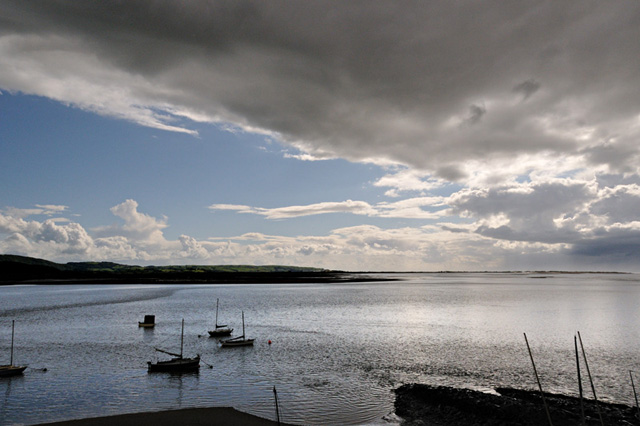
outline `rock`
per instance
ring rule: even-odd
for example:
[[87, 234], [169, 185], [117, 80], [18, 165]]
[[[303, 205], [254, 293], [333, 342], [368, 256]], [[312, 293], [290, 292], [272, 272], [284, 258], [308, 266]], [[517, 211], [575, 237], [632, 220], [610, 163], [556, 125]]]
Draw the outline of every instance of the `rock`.
[[[395, 409], [397, 415], [405, 419], [403, 425], [467, 426], [518, 426], [549, 425], [548, 420], [540, 394], [536, 391], [522, 390], [507, 388], [496, 388], [497, 395], [465, 389], [419, 384], [408, 384], [396, 389]], [[545, 393], [545, 397], [554, 426], [572, 426], [581, 424], [580, 398], [554, 394]], [[636, 409], [625, 405], [598, 402], [598, 405], [605, 425], [639, 424]], [[583, 403], [587, 426], [600, 425], [600, 417], [594, 400], [584, 399]]]

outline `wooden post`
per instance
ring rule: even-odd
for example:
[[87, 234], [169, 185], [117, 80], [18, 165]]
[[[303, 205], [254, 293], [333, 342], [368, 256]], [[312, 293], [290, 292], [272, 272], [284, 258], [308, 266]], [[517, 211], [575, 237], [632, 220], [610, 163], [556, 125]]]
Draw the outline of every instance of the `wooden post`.
[[585, 417], [583, 401], [583, 389], [581, 375], [579, 357], [579, 353], [577, 343], [577, 338], [574, 334], [574, 341], [575, 353], [576, 359], [577, 373], [579, 388], [580, 407], [581, 413], [581, 424], [584, 426], [585, 424]]
[[635, 401], [637, 410], [638, 410], [638, 415], [640, 419], [640, 407], [638, 403], [638, 399], [634, 383], [632, 373], [632, 371], [629, 371], [632, 386], [634, 394]]
[[543, 392], [541, 384], [532, 354], [527, 337], [525, 332], [524, 337], [530, 357], [532, 364], [534, 372], [542, 399], [548, 420], [550, 426], [553, 426], [548, 406]]
[[275, 400], [276, 416], [277, 420], [277, 424], [280, 425], [280, 416], [279, 409], [277, 393], [276, 388], [274, 385], [273, 390]]
[[585, 365], [588, 375], [593, 394], [596, 407], [600, 420], [602, 426], [604, 426], [604, 422], [602, 416], [600, 408], [596, 394], [595, 388], [592, 377], [590, 371], [586, 355], [581, 337], [579, 330], [577, 333], [581, 348]]

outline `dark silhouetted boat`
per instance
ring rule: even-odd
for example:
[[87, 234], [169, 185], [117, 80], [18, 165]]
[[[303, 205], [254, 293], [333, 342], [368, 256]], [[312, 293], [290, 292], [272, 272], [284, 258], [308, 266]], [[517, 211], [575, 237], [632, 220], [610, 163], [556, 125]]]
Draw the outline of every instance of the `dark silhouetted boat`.
[[138, 322], [138, 326], [140, 327], [149, 328], [153, 328], [155, 325], [155, 315], [145, 315], [143, 322]]
[[14, 344], [14, 340], [15, 320], [12, 320], [12, 333], [11, 340], [10, 363], [7, 365], [0, 365], [0, 377], [6, 377], [18, 375], [23, 373], [27, 366], [19, 366], [13, 365]]
[[243, 335], [233, 338], [225, 339], [220, 341], [222, 347], [250, 346], [253, 345], [254, 339], [247, 339], [245, 336], [245, 329], [244, 312], [242, 312]]
[[178, 354], [157, 348], [153, 348], [157, 351], [173, 356], [174, 358], [164, 361], [159, 361], [155, 363], [148, 361], [148, 372], [168, 372], [177, 373], [198, 371], [200, 364], [200, 354], [192, 358], [187, 358], [183, 357], [184, 326], [184, 319], [182, 319], [181, 340], [180, 353]]
[[227, 325], [219, 324], [218, 323], [218, 317], [219, 299], [217, 299], [216, 306], [216, 316], [215, 329], [213, 330], [209, 330], [208, 332], [211, 337], [216, 337], [227, 336], [231, 335], [233, 329], [228, 327]]

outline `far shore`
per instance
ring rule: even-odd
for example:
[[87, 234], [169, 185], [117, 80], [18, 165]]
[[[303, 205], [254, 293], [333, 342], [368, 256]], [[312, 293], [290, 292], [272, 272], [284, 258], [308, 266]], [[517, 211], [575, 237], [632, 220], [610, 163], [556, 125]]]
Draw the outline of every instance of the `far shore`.
[[347, 283], [400, 281], [396, 278], [386, 277], [379, 277], [357, 273], [335, 273], [302, 274], [291, 273], [287, 274], [258, 273], [254, 274], [242, 274], [236, 273], [220, 274], [215, 276], [193, 277], [188, 276], [175, 278], [139, 276], [133, 275], [122, 277], [106, 277], [98, 276], [86, 278], [55, 278], [15, 280], [0, 280], [0, 285], [60, 285], [83, 284], [142, 284], [160, 285], [189, 284], [310, 284], [322, 283], [326, 284]]
[[[248, 414], [229, 407], [212, 407], [210, 408], [194, 408], [165, 411], [135, 413], [64, 421], [39, 424], [43, 426], [109, 426], [113, 425], [124, 426], [173, 426], [177, 425], [190, 426], [277, 426], [277, 422]], [[288, 426], [284, 423], [279, 424], [283, 426]]]

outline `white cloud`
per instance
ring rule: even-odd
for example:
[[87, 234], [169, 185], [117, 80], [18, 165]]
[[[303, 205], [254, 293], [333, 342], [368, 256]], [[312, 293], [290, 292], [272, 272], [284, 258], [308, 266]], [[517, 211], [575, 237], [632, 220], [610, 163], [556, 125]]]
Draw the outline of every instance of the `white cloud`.
[[181, 235], [179, 238], [183, 250], [181, 253], [185, 258], [194, 259], [198, 259], [209, 260], [210, 254], [208, 250], [194, 238], [186, 235]]
[[[154, 259], [169, 261], [180, 246], [179, 242], [166, 241], [161, 231], [166, 227], [166, 219], [159, 220], [137, 211], [138, 204], [133, 200], [129, 200], [112, 208], [112, 213], [124, 220], [124, 225], [114, 225], [96, 229], [93, 236], [80, 225], [65, 218], [47, 219], [42, 222], [35, 220], [25, 220], [22, 216], [30, 210], [32, 215], [42, 215], [41, 209], [6, 209], [4, 214], [0, 214], [0, 238], [5, 234], [5, 239], [0, 239], [0, 252], [22, 254], [56, 260], [108, 260], [129, 262], [138, 260], [147, 261]], [[10, 216], [14, 211], [18, 216]]]
[[4, 210], [5, 213], [10, 216], [16, 218], [22, 218], [33, 215], [40, 215], [51, 216], [64, 213], [68, 208], [68, 206], [58, 205], [36, 205], [35, 208], [26, 209], [22, 209], [11, 207], [6, 207]]
[[384, 194], [391, 197], [399, 197], [401, 192], [414, 192], [425, 193], [446, 185], [446, 181], [432, 177], [430, 173], [420, 172], [419, 170], [404, 168], [386, 175], [374, 182], [374, 186], [381, 187], [387, 187], [392, 188]]
[[92, 239], [78, 223], [70, 223], [58, 226], [55, 221], [49, 219], [42, 222], [30, 221], [0, 214], [0, 235], [5, 234], [9, 236], [0, 245], [0, 251], [21, 253], [26, 251], [35, 250], [39, 253], [43, 250], [53, 252], [56, 256], [68, 254], [85, 254], [89, 250], [93, 243]]
[[300, 154], [296, 154], [284, 153], [283, 157], [286, 158], [296, 159], [302, 161], [323, 161], [327, 160], [334, 159], [336, 158], [333, 156], [326, 156], [312, 155], [308, 153]]
[[[15, 35], [0, 36], [0, 49], [7, 61], [11, 58], [12, 71], [6, 73], [4, 79], [0, 79], [0, 85], [5, 89], [43, 96], [90, 111], [103, 115], [133, 121], [142, 125], [169, 131], [183, 132], [195, 135], [195, 131], [178, 126], [171, 125], [175, 110], [165, 99], [160, 101], [156, 99], [170, 97], [172, 89], [155, 87], [151, 82], [106, 63], [91, 51], [91, 46], [85, 44], [77, 38], [52, 35]], [[7, 62], [0, 60], [0, 67], [5, 69], [11, 65]]]
[[[372, 217], [432, 219], [443, 216], [443, 199], [439, 197], [421, 197], [391, 203], [383, 202], [373, 206], [366, 202], [348, 200], [341, 202], [326, 202], [300, 206], [292, 206], [269, 209], [239, 205], [215, 204], [209, 206], [209, 210], [234, 210], [240, 213], [262, 215], [269, 219], [283, 219], [333, 213], [345, 213]], [[422, 208], [434, 208], [440, 211], [432, 212]]]
[[52, 214], [65, 212], [68, 208], [68, 206], [58, 205], [42, 205], [36, 204], [36, 208], [37, 207], [43, 210], [40, 214], [52, 215]]
[[331, 213], [349, 213], [361, 215], [374, 215], [374, 210], [367, 202], [347, 200], [342, 202], [326, 202], [302, 206], [293, 206], [269, 209], [238, 205], [214, 204], [208, 207], [212, 210], [235, 210], [241, 213], [250, 213], [264, 216], [270, 219], [281, 219], [306, 216]]
[[224, 210], [237, 211], [241, 213], [253, 213], [253, 208], [249, 206], [244, 205], [226, 204], [214, 204], [210, 206], [209, 205], [209, 209], [214, 210]]
[[123, 236], [140, 244], [159, 245], [164, 245], [168, 243], [165, 239], [162, 230], [167, 227], [167, 218], [157, 219], [143, 213], [137, 212], [138, 204], [136, 201], [130, 199], [110, 209], [113, 214], [124, 221], [124, 225], [116, 225], [105, 227], [100, 227], [93, 230], [95, 234], [101, 237], [106, 237], [116, 235]]
[[445, 206], [445, 198], [441, 197], [420, 197], [418, 198], [412, 198], [394, 202], [383, 202], [376, 205], [375, 208], [378, 212], [374, 216], [394, 218], [429, 219], [435, 219], [446, 215]]

